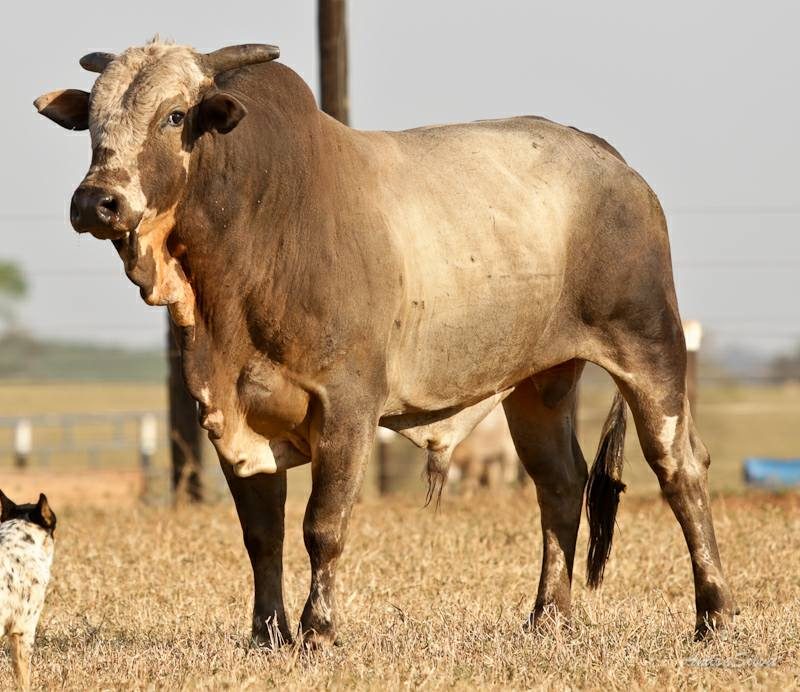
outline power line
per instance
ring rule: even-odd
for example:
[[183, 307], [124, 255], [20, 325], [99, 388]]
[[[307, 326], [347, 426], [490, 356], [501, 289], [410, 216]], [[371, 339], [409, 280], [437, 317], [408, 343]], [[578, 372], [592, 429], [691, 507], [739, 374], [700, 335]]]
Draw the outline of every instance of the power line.
[[800, 206], [794, 205], [788, 205], [786, 206], [721, 206], [717, 207], [709, 206], [704, 207], [700, 206], [696, 207], [675, 207], [664, 211], [667, 216], [676, 215], [712, 216], [731, 215], [756, 216], [786, 215], [791, 216], [800, 215]]
[[[794, 205], [752, 205], [750, 206], [697, 206], [675, 207], [665, 210], [666, 216], [719, 216], [730, 215], [753, 216], [800, 216], [800, 206]], [[0, 212], [0, 220], [21, 221], [28, 221], [59, 220], [68, 221], [69, 216], [66, 210], [62, 212]]]
[[754, 270], [784, 268], [795, 268], [800, 266], [800, 258], [751, 259], [735, 258], [728, 259], [722, 258], [721, 259], [705, 260], [694, 260], [682, 259], [673, 261], [673, 267], [681, 269], [740, 269], [742, 268]]
[[120, 267], [119, 271], [107, 270], [98, 270], [94, 269], [86, 270], [35, 270], [25, 271], [28, 276], [45, 279], [66, 278], [74, 279], [87, 278], [118, 278], [124, 274], [124, 270]]
[[[758, 339], [762, 338], [771, 339], [800, 338], [800, 329], [777, 329], [773, 326], [785, 323], [777, 320], [773, 322], [762, 322], [758, 320], [737, 322], [707, 318], [702, 321], [709, 336], [734, 336]], [[45, 325], [37, 326], [27, 325], [35, 329], [60, 330], [68, 331], [77, 330], [95, 331], [108, 330], [134, 332], [163, 327], [159, 322], [139, 324], [98, 322], [94, 323], [49, 323]], [[751, 328], [738, 328], [737, 325], [745, 325]], [[759, 327], [766, 324], [766, 328]], [[793, 321], [789, 317], [787, 321]]]
[[25, 221], [62, 220], [66, 221], [70, 218], [66, 211], [62, 213], [48, 212], [0, 212], [0, 220], [20, 221], [19, 220]]
[[[779, 267], [794, 268], [800, 266], [800, 257], [777, 257], [773, 258], [748, 259], [742, 258], [696, 259], [681, 258], [673, 260], [673, 266], [677, 268], [738, 268], [771, 269]], [[31, 269], [26, 271], [27, 275], [34, 277], [47, 278], [119, 277], [122, 271], [121, 266], [118, 270], [89, 268], [85, 269], [75, 268], [66, 269], [58, 268]]]
[[800, 339], [800, 331], [788, 332], [781, 333], [775, 332], [771, 332], [767, 333], [763, 332], [755, 333], [742, 332], [734, 330], [715, 330], [709, 327], [708, 332], [711, 337], [723, 336], [724, 337], [735, 337], [740, 339], [755, 340], [777, 340]]

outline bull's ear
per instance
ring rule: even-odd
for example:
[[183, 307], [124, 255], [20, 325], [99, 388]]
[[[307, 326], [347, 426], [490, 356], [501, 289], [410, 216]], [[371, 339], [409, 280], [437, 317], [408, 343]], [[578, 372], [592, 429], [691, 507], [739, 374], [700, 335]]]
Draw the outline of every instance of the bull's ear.
[[6, 521], [14, 516], [17, 505], [0, 490], [0, 522]]
[[206, 96], [199, 104], [199, 125], [202, 131], [215, 131], [224, 134], [233, 130], [247, 113], [246, 109], [243, 104], [230, 94], [216, 91]]
[[34, 101], [34, 105], [39, 113], [52, 120], [66, 129], [75, 130], [84, 130], [88, 129], [89, 111], [89, 93], [83, 90], [71, 89], [67, 89], [50, 92], [41, 96]]

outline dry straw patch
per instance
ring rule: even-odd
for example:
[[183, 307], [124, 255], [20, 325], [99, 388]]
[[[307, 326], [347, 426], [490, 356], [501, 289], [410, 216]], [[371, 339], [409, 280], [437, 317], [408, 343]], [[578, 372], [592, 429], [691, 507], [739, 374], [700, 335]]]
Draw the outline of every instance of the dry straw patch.
[[[534, 601], [541, 546], [532, 490], [462, 500], [447, 497], [438, 514], [401, 499], [364, 502], [357, 510], [338, 585], [343, 646], [309, 657], [288, 646], [275, 655], [247, 648], [252, 583], [231, 504], [197, 509], [75, 509], [60, 512], [56, 561], [48, 603], [41, 623], [34, 663], [34, 686], [52, 688], [346, 688], [533, 688], [572, 687], [601, 688], [757, 686], [788, 688], [800, 684], [797, 659], [800, 639], [800, 554], [800, 502], [795, 498], [717, 500], [714, 507], [723, 555], [742, 613], [734, 632], [705, 645], [692, 642], [693, 601], [689, 560], [676, 523], [660, 500], [623, 502], [618, 539], [602, 591], [590, 594], [576, 578], [573, 626], [526, 636], [520, 627]], [[298, 618], [308, 581], [308, 568], [300, 531], [302, 505], [291, 504], [288, 515], [286, 599], [294, 619]], [[0, 658], [0, 681], [10, 674], [7, 658]]]

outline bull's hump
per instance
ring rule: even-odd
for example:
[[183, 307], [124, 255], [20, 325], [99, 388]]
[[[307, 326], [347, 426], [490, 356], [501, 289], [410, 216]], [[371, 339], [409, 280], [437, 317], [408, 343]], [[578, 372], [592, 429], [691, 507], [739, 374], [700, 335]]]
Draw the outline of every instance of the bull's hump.
[[384, 133], [400, 142], [412, 145], [416, 142], [428, 143], [467, 140], [484, 137], [489, 138], [500, 136], [512, 137], [519, 136], [553, 137], [569, 133], [569, 128], [538, 116], [518, 116], [510, 118], [478, 120], [473, 122], [436, 124], [392, 132], [388, 131]]
[[432, 162], [461, 159], [466, 162], [486, 158], [502, 159], [513, 166], [515, 162], [525, 169], [540, 162], [563, 162], [565, 169], [585, 161], [592, 169], [598, 166], [615, 168], [625, 161], [618, 151], [605, 140], [596, 135], [537, 116], [518, 116], [504, 119], [481, 120], [467, 123], [434, 125], [395, 132], [382, 133], [406, 156], [416, 159], [421, 157]]

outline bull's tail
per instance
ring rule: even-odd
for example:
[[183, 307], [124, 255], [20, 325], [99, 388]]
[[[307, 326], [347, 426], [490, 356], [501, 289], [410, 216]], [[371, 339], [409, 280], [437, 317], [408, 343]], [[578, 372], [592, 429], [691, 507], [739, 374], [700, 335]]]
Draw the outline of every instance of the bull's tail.
[[626, 428], [626, 406], [621, 394], [617, 392], [603, 427], [601, 439], [588, 482], [586, 494], [586, 509], [590, 532], [587, 563], [587, 583], [590, 588], [596, 588], [602, 583], [605, 565], [610, 555], [619, 497], [626, 487], [622, 480], [624, 443]]

